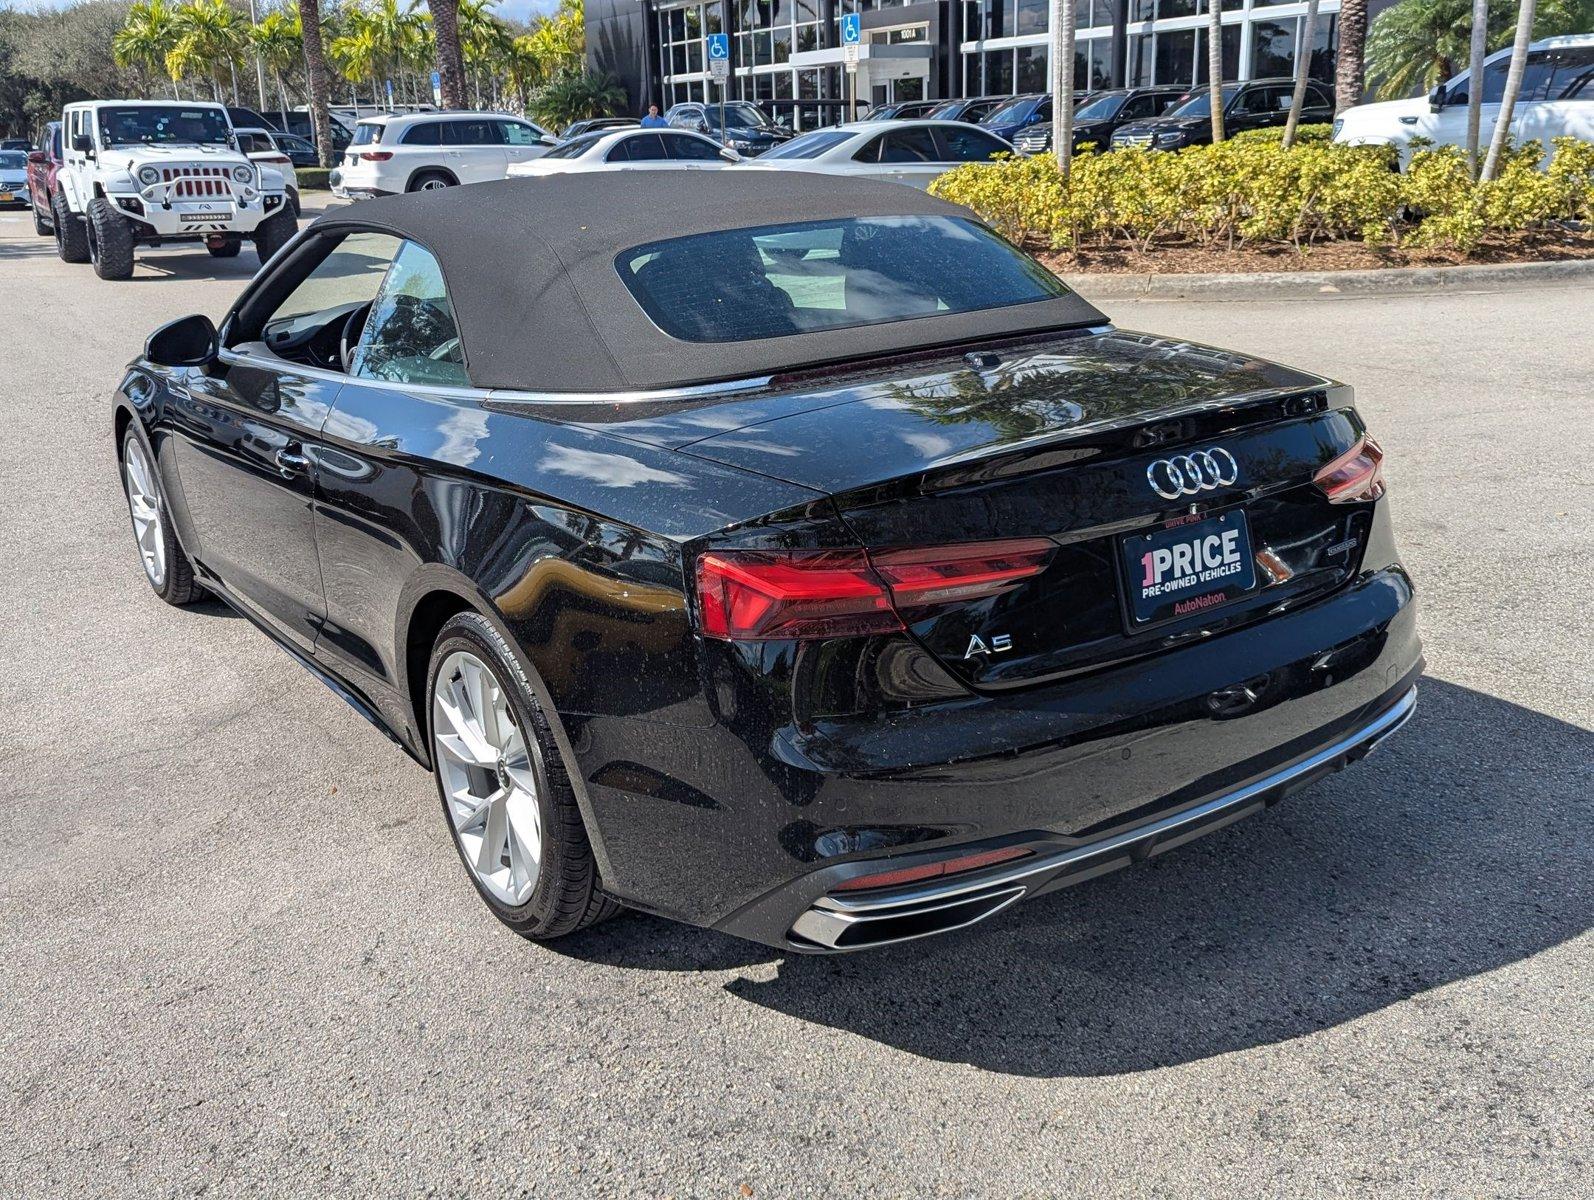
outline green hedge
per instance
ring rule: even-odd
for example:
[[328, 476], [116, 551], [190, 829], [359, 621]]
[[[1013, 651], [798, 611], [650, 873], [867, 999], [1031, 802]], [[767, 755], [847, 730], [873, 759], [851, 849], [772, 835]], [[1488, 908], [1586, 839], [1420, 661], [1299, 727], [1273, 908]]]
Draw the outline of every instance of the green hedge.
[[319, 190], [327, 190], [330, 186], [328, 178], [330, 173], [330, 169], [318, 167], [314, 168], [296, 168], [296, 174], [300, 191]]
[[1335, 145], [1321, 138], [1314, 127], [1312, 137], [1285, 151], [1272, 131], [1172, 153], [1133, 148], [1075, 158], [1066, 186], [1051, 154], [963, 165], [933, 182], [931, 193], [968, 207], [1016, 242], [1059, 248], [1128, 242], [1145, 251], [1170, 240], [1231, 246], [1288, 243], [1303, 251], [1318, 241], [1349, 239], [1471, 251], [1488, 231], [1519, 231], [1559, 219], [1588, 219], [1594, 215], [1594, 145], [1571, 138], [1554, 138], [1554, 156], [1547, 170], [1539, 170], [1545, 148], [1535, 141], [1509, 151], [1496, 181], [1476, 184], [1469, 177], [1464, 152], [1454, 147], [1424, 148], [1415, 154], [1405, 174], [1398, 173], [1394, 147]]

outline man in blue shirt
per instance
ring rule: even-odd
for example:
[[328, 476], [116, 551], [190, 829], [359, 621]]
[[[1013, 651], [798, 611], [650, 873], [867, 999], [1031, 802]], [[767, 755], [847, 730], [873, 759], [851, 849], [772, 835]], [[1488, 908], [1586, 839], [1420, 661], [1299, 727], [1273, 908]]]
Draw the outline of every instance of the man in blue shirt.
[[668, 122], [660, 115], [658, 104], [650, 104], [646, 115], [640, 121], [640, 128], [664, 128], [668, 126]]

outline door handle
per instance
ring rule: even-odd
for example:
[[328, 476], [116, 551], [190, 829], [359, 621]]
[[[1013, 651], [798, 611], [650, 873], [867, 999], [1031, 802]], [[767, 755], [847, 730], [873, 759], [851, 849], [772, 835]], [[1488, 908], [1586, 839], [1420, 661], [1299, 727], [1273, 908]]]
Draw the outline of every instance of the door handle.
[[280, 474], [290, 478], [295, 475], [307, 473], [311, 465], [310, 459], [305, 454], [286, 448], [277, 450], [272, 459], [278, 468]]

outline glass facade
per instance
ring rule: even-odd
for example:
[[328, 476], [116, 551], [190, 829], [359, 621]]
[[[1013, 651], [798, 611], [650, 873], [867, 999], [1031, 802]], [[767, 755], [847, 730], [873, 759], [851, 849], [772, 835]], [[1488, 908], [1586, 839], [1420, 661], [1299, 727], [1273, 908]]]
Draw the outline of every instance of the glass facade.
[[[1036, 92], [1049, 90], [1048, 0], [801, 0], [642, 0], [652, 8], [657, 30], [656, 57], [661, 105], [719, 99], [704, 62], [704, 37], [722, 30], [722, 12], [729, 14], [734, 72], [726, 98], [768, 102], [777, 117], [804, 129], [843, 120], [844, 73], [840, 61], [840, 17], [853, 12], [865, 13], [864, 38], [871, 43], [925, 42], [924, 60], [882, 59], [877, 72], [860, 72], [859, 102]], [[1080, 90], [1157, 84], [1195, 87], [1206, 83], [1207, 0], [1074, 0], [1077, 25], [1075, 74]], [[1219, 0], [1223, 7], [1223, 74], [1225, 81], [1291, 75], [1304, 22], [1305, 0]], [[1311, 64], [1312, 76], [1330, 82], [1337, 45], [1339, 0], [1322, 0]], [[1122, 13], [1121, 63], [1114, 63], [1113, 19]], [[794, 65], [793, 55], [817, 52], [824, 61]]]

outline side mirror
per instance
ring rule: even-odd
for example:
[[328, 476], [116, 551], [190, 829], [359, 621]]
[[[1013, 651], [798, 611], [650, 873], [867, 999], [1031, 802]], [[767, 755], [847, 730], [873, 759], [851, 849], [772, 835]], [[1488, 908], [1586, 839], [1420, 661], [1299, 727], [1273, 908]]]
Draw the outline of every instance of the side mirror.
[[737, 163], [742, 161], [741, 155], [728, 147], [721, 147], [718, 152], [720, 158], [730, 163]]
[[1445, 89], [1443, 85], [1436, 85], [1430, 93], [1428, 99], [1431, 112], [1437, 113], [1445, 106], [1446, 100]]
[[539, 137], [538, 142], [541, 145], [548, 148], [552, 148], [559, 145], [559, 138], [546, 134]]
[[153, 365], [168, 367], [204, 366], [215, 360], [218, 350], [218, 337], [216, 328], [210, 318], [200, 313], [178, 319], [160, 327], [149, 336], [145, 343], [144, 358]]
[[28, 153], [27, 160], [30, 163], [44, 165], [49, 163], [50, 159], [47, 153], [41, 150], [33, 150]]
[[75, 152], [88, 154], [92, 154], [94, 150], [93, 140], [87, 135], [83, 134], [78, 134], [73, 136], [72, 141], [72, 148]]

